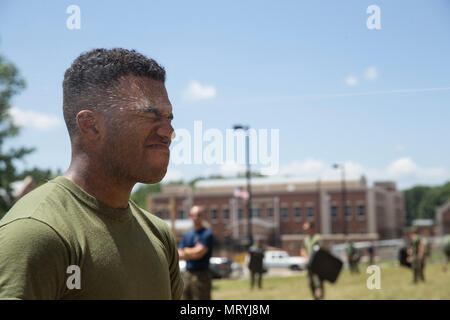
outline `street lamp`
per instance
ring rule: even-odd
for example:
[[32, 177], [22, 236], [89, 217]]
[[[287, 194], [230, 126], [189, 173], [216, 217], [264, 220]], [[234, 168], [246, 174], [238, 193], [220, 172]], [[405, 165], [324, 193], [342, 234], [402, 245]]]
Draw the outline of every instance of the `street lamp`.
[[253, 244], [252, 225], [251, 221], [252, 219], [252, 209], [251, 202], [252, 198], [251, 187], [251, 176], [250, 165], [249, 142], [250, 144], [249, 137], [249, 125], [244, 125], [238, 124], [233, 126], [233, 130], [241, 130], [245, 131], [246, 135], [246, 166], [247, 190], [248, 194], [247, 205], [247, 215], [248, 241], [248, 245], [250, 248]]
[[345, 169], [344, 164], [335, 164], [334, 163], [333, 168], [337, 169], [340, 168], [341, 170], [341, 188], [342, 202], [343, 222], [343, 231], [344, 235], [347, 235], [347, 224], [346, 209], [345, 211], [346, 205], [346, 196], [345, 177]]

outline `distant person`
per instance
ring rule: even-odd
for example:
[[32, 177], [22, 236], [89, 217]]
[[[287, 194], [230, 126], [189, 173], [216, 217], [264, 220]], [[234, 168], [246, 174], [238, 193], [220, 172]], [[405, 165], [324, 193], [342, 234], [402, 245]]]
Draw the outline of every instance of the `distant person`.
[[[322, 239], [320, 235], [315, 232], [315, 226], [313, 222], [305, 222], [303, 225], [303, 230], [307, 235], [304, 240], [304, 247], [300, 251], [300, 255], [305, 258], [307, 265], [312, 256], [313, 252], [319, 250], [322, 245]], [[323, 280], [316, 274], [314, 274], [308, 267], [307, 274], [308, 284], [311, 290], [314, 299], [318, 300], [324, 298], [324, 287]]]
[[176, 243], [168, 226], [164, 221], [137, 206], [129, 197], [136, 183], [155, 184], [165, 176], [170, 156], [169, 148], [174, 130], [172, 126], [172, 107], [164, 84], [166, 73], [156, 62], [133, 50], [115, 49], [95, 49], [81, 54], [65, 72], [63, 83], [63, 113], [70, 139], [72, 152], [70, 166], [65, 173], [35, 189], [20, 199], [0, 221], [0, 299], [68, 299], [72, 300], [180, 299], [183, 289]]
[[359, 273], [358, 263], [359, 261], [359, 255], [352, 241], [346, 240], [345, 247], [345, 251], [350, 271], [352, 274]]
[[413, 283], [417, 283], [419, 280], [425, 282], [424, 271], [424, 265], [425, 249], [421, 238], [415, 229], [410, 229], [408, 232], [409, 245], [408, 252], [408, 260], [411, 264], [411, 266], [413, 273]]
[[251, 246], [249, 250], [249, 262], [248, 267], [250, 271], [250, 288], [253, 289], [255, 281], [255, 278], [257, 278], [258, 286], [259, 289], [262, 289], [262, 281], [264, 270], [263, 259], [264, 261], [265, 250], [262, 239], [258, 239], [255, 245]]
[[427, 264], [427, 260], [431, 259], [432, 249], [432, 243], [429, 238], [430, 233], [426, 230], [422, 233], [422, 235], [421, 240], [423, 244], [424, 252], [422, 260], [422, 272], [425, 273], [425, 269]]
[[374, 264], [375, 250], [374, 242], [372, 241], [368, 247], [367, 249], [368, 261], [369, 265], [373, 265]]
[[199, 206], [193, 206], [190, 211], [190, 218], [193, 222], [193, 229], [185, 234], [179, 245], [178, 251], [180, 259], [187, 261], [186, 266], [186, 270], [183, 275], [184, 287], [183, 300], [211, 300], [211, 273], [209, 267], [209, 261], [212, 254], [213, 246], [213, 233], [203, 225], [203, 208]]
[[450, 260], [450, 235], [446, 235], [444, 238], [443, 245], [444, 259], [443, 270], [445, 273], [447, 269], [447, 265]]

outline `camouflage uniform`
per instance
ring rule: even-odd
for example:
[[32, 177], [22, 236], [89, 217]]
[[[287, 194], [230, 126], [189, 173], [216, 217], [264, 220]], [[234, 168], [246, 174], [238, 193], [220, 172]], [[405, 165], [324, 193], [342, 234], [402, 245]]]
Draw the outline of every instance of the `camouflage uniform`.
[[[323, 280], [318, 275], [311, 272], [309, 268], [308, 268], [307, 272], [308, 284], [311, 290], [312, 294], [315, 299], [323, 299], [324, 295], [324, 291]], [[304, 246], [307, 253], [308, 259], [310, 259], [312, 254], [314, 250], [318, 250], [322, 245], [322, 240], [319, 234], [315, 234], [313, 237], [307, 236], [304, 240]], [[320, 291], [320, 295], [316, 293], [317, 289], [321, 290]]]
[[211, 300], [211, 274], [210, 270], [206, 269], [207, 270], [186, 270], [183, 275], [184, 288], [183, 297], [184, 300]]
[[261, 289], [262, 287], [262, 275], [264, 271], [263, 261], [264, 257], [265, 251], [264, 247], [262, 247], [254, 245], [250, 248], [249, 253], [250, 257], [248, 266], [250, 271], [251, 276], [250, 277], [251, 281], [250, 286], [251, 284], [251, 290], [254, 286], [255, 278], [256, 276], [258, 279], [258, 288]]
[[423, 270], [424, 272], [424, 254], [421, 258], [419, 255], [419, 251], [421, 243], [421, 239], [419, 235], [415, 234], [412, 239], [411, 242], [412, 256], [411, 267], [413, 271], [413, 280], [415, 284], [419, 281], [417, 280], [425, 281], [424, 275]]
[[444, 238], [444, 244], [443, 248], [445, 259], [444, 257], [444, 265], [443, 268], [445, 272], [447, 268], [447, 264], [450, 259], [450, 235], [446, 235]]
[[359, 273], [358, 264], [358, 260], [356, 256], [356, 252], [355, 247], [354, 247], [352, 242], [349, 242], [345, 244], [345, 250], [347, 257], [348, 262], [350, 271], [352, 273]]

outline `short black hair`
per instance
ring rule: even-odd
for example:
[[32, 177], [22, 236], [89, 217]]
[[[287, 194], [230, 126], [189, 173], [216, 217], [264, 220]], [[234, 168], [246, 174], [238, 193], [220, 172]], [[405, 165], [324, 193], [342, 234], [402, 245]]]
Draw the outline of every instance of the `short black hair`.
[[104, 103], [112, 103], [111, 98], [107, 99], [107, 94], [106, 90], [116, 84], [119, 79], [124, 76], [131, 75], [139, 77], [146, 77], [165, 83], [166, 75], [164, 68], [155, 61], [133, 50], [129, 50], [120, 48], [107, 49], [99, 48], [81, 54], [66, 71], [64, 75], [63, 88], [63, 111], [64, 117], [70, 136], [77, 132], [76, 117], [77, 113], [84, 109], [94, 110], [101, 105], [105, 107]]

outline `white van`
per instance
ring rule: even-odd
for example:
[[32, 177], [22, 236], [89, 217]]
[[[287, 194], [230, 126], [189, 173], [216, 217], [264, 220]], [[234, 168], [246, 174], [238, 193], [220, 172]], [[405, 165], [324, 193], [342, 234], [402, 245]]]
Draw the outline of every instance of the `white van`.
[[288, 252], [280, 250], [271, 250], [265, 252], [265, 256], [263, 262], [266, 269], [273, 268], [288, 268], [292, 270], [302, 270], [306, 269], [306, 261], [303, 257], [297, 256], [291, 256]]

